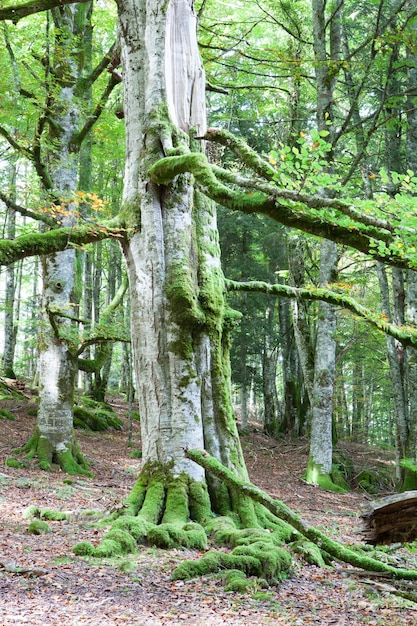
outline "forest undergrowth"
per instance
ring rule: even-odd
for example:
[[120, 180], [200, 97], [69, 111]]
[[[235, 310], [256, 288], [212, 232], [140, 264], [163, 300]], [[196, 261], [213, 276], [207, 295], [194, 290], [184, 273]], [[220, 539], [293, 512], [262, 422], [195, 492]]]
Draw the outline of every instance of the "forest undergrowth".
[[[28, 414], [31, 399], [22, 397], [20, 401], [1, 401], [0, 408], [11, 412], [14, 420], [2, 418], [0, 431], [0, 624], [71, 624], [104, 625], [121, 624], [150, 626], [176, 624], [207, 626], [221, 625], [279, 624], [336, 624], [407, 625], [417, 623], [417, 604], [395, 594], [389, 580], [339, 564], [332, 568], [319, 568], [304, 563], [301, 556], [294, 558], [290, 577], [273, 587], [261, 588], [255, 584], [245, 593], [228, 592], [221, 574], [185, 581], [170, 579], [173, 569], [185, 559], [198, 559], [202, 554], [188, 550], [163, 550], [141, 545], [137, 553], [113, 559], [88, 559], [75, 556], [71, 548], [80, 541], [88, 541], [97, 546], [106, 531], [94, 525], [95, 516], [122, 507], [141, 467], [139, 424], [134, 420], [132, 446], [127, 446], [127, 405], [121, 398], [109, 398], [124, 426], [123, 430], [97, 433], [76, 430], [79, 444], [90, 465], [93, 477], [73, 478], [59, 471], [43, 472], [33, 463], [22, 470], [5, 465], [12, 451], [27, 441], [35, 425], [35, 417]], [[261, 425], [252, 423], [250, 433], [241, 438], [251, 481], [273, 497], [282, 500], [310, 524], [319, 528], [331, 537], [350, 545], [362, 542], [360, 508], [373, 497], [361, 490], [359, 483], [364, 472], [382, 476], [380, 487], [381, 496], [393, 488], [393, 453], [353, 443], [340, 444], [341, 460], [352, 459], [350, 470], [356, 489], [346, 494], [325, 492], [306, 484], [302, 478], [308, 456], [308, 441], [276, 441], [262, 434]], [[411, 551], [403, 548], [387, 552], [387, 558], [412, 567], [415, 556]], [[64, 512], [66, 519], [38, 518], [46, 511]], [[413, 584], [407, 588], [411, 597], [415, 592]]]

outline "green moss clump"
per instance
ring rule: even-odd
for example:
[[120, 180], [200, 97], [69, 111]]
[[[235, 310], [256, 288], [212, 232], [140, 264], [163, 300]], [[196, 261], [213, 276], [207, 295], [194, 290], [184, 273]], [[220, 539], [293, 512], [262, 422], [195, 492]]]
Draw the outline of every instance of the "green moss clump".
[[256, 575], [265, 577], [268, 580], [272, 580], [279, 579], [281, 574], [289, 571], [292, 563], [292, 559], [290, 553], [283, 548], [274, 546], [272, 542], [264, 541], [256, 541], [248, 545], [236, 547], [231, 554], [234, 556], [248, 556], [258, 560], [260, 564], [260, 568]]
[[240, 570], [234, 569], [225, 572], [222, 576], [222, 581], [225, 587], [225, 591], [231, 591], [241, 593], [246, 593], [250, 586], [250, 582], [245, 573]]
[[118, 556], [123, 553], [121, 545], [117, 541], [109, 539], [103, 539], [97, 547], [94, 552], [94, 556], [98, 558], [110, 558]]
[[21, 462], [14, 458], [7, 458], [5, 462], [5, 466], [18, 469], [22, 469], [26, 467], [24, 463]]
[[80, 556], [94, 556], [95, 552], [95, 547], [90, 543], [86, 541], [83, 541], [78, 544], [75, 545], [72, 549], [72, 551], [75, 555]]
[[0, 419], [4, 419], [3, 418], [7, 419], [11, 421], [15, 421], [15, 417], [9, 410], [5, 409], [0, 409]]
[[141, 450], [135, 449], [137, 450], [133, 450], [130, 454], [129, 452], [129, 458], [137, 459], [141, 459], [143, 455]]
[[268, 584], [266, 580], [261, 578], [255, 577], [248, 578], [245, 573], [240, 570], [233, 569], [225, 572], [222, 576], [222, 581], [225, 587], [225, 592], [230, 591], [240, 593], [245, 593], [256, 590], [260, 588], [268, 588]]
[[210, 498], [206, 483], [191, 480], [188, 488], [189, 500], [190, 518], [200, 523], [204, 523], [212, 517], [212, 512]]
[[119, 529], [128, 532], [134, 539], [136, 543], [142, 543], [146, 541], [150, 530], [154, 527], [154, 525], [141, 517], [128, 515], [120, 517], [112, 523], [112, 529]]
[[28, 528], [28, 532], [31, 534], [40, 535], [50, 533], [51, 531], [48, 524], [47, 523], [43, 521], [38, 519], [33, 519]]
[[165, 504], [165, 490], [163, 478], [164, 477], [155, 475], [152, 479], [146, 490], [146, 495], [145, 493], [143, 503], [140, 509], [140, 513], [141, 517], [154, 524], [156, 524], [160, 521], [162, 512]]
[[346, 492], [350, 492], [350, 484], [346, 481], [344, 471], [339, 464], [333, 464], [332, 467], [331, 478], [333, 483], [338, 486]]
[[309, 458], [308, 464], [305, 476], [307, 483], [319, 486], [321, 488], [324, 490], [330, 491], [338, 493], [346, 493], [346, 489], [334, 483], [330, 474], [322, 472], [322, 467], [314, 462], [312, 458]]
[[191, 549], [200, 550], [205, 550], [207, 546], [207, 536], [202, 526], [195, 523], [190, 522], [184, 525], [172, 523], [166, 523], [155, 526], [148, 532], [147, 540], [151, 544], [161, 548], [170, 549], [177, 548], [181, 546]]
[[118, 528], [112, 528], [103, 538], [96, 550], [96, 556], [114, 556], [120, 554], [124, 554], [135, 553], [137, 549], [136, 542], [132, 535], [125, 530]]
[[307, 563], [321, 567], [325, 567], [326, 563], [323, 557], [323, 553], [317, 545], [310, 541], [301, 539], [291, 543], [289, 547], [294, 552], [301, 555]]
[[74, 406], [73, 414], [74, 416], [74, 426], [79, 429], [90, 430], [96, 432], [102, 432], [110, 429], [119, 430], [123, 430], [123, 424], [112, 407], [104, 402], [99, 402], [86, 396], [79, 398], [79, 405]]
[[33, 505], [27, 507], [22, 516], [26, 519], [36, 518], [40, 518], [40, 514], [41, 512], [40, 508], [37, 507]]
[[172, 580], [184, 580], [212, 573], [216, 573], [224, 569], [238, 569], [244, 572], [248, 575], [253, 575], [258, 576], [261, 572], [261, 564], [257, 558], [249, 555], [243, 555], [231, 554], [210, 550], [199, 559], [194, 561], [188, 560], [180, 564], [174, 571], [172, 575]]
[[63, 512], [46, 509], [41, 509], [40, 511], [40, 515], [41, 519], [44, 519], [50, 521], [62, 521], [67, 519], [67, 514]]
[[237, 529], [236, 525], [232, 518], [228, 516], [220, 516], [211, 519], [207, 522], [205, 526], [207, 534], [213, 537], [214, 541], [219, 544], [228, 545], [229, 538]]
[[56, 453], [57, 462], [60, 466], [67, 474], [72, 475], [83, 475], [91, 477], [94, 475], [88, 470], [88, 465], [83, 458], [74, 442], [73, 450], [69, 449], [63, 452]]

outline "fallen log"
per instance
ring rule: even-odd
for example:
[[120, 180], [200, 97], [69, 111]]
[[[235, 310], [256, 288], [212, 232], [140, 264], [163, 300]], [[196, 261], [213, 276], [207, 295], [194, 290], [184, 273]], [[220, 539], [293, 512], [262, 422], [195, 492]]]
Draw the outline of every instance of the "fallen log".
[[360, 516], [363, 524], [363, 528], [362, 533], [367, 544], [374, 545], [385, 545], [395, 543], [405, 543], [414, 541], [417, 537], [417, 491], [407, 491], [402, 493], [392, 495], [368, 503]]

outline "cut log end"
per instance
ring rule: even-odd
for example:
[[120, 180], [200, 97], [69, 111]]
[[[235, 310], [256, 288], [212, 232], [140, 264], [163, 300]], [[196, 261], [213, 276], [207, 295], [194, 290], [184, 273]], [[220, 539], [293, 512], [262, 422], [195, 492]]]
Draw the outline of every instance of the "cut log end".
[[362, 534], [366, 543], [373, 545], [384, 545], [396, 543], [406, 543], [414, 541], [417, 537], [417, 491], [408, 491], [403, 493], [390, 496], [368, 503], [365, 509], [361, 515], [363, 526]]

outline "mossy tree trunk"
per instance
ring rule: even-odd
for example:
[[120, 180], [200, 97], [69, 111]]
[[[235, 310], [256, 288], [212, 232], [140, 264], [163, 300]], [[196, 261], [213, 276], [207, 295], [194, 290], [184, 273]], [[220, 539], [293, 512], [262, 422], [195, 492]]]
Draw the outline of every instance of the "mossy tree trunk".
[[[88, 95], [90, 88], [109, 66], [113, 53], [112, 48], [91, 72], [90, 51], [83, 48], [91, 44], [91, 15], [92, 1], [72, 3], [51, 7], [51, 18], [48, 22], [45, 61], [45, 113], [40, 113], [31, 147], [24, 156], [30, 155], [50, 205], [51, 214], [46, 221], [56, 230], [42, 233], [42, 241], [52, 240], [53, 248], [43, 247], [42, 271], [43, 285], [43, 316], [40, 330], [39, 389], [40, 400], [36, 432], [24, 448], [30, 455], [38, 457], [43, 468], [48, 469], [55, 460], [68, 473], [85, 473], [87, 470], [75, 442], [73, 432], [73, 400], [76, 366], [78, 335], [69, 318], [74, 317], [75, 287], [75, 253], [68, 241], [75, 229], [76, 215], [75, 199], [79, 181], [80, 153], [82, 143], [98, 118], [118, 79], [111, 73], [94, 110], [87, 112], [83, 103], [89, 102]], [[35, 244], [36, 235], [29, 235], [28, 248]], [[56, 246], [61, 237], [66, 240], [62, 246]], [[35, 10], [43, 10], [47, 6], [38, 6]], [[54, 250], [53, 254], [47, 255], [46, 250]]]
[[[71, 322], [60, 316], [60, 312], [71, 317], [75, 274], [75, 248], [42, 257], [43, 302], [41, 330], [39, 340], [39, 408], [37, 418], [37, 431], [29, 443], [30, 453], [38, 455], [40, 466], [48, 470], [54, 461], [69, 473], [83, 473], [87, 470], [77, 461], [78, 453], [75, 444], [73, 430], [73, 399], [76, 369], [76, 361], [67, 344], [61, 338], [64, 326], [70, 326]], [[80, 69], [75, 56], [77, 49], [76, 40], [78, 33], [80, 9], [76, 4], [54, 10], [54, 19], [56, 28], [54, 56], [57, 64], [54, 68], [56, 87], [54, 102], [51, 106], [50, 144], [49, 153], [51, 191], [61, 202], [61, 207], [58, 211], [58, 218], [61, 226], [72, 226], [75, 222], [75, 206], [73, 200], [77, 188], [79, 153], [74, 147], [74, 138], [79, 129], [81, 115], [76, 95], [77, 81]]]
[[[180, 175], [164, 187], [149, 182], [148, 168], [165, 155], [183, 153], [196, 148], [192, 135], [205, 133], [205, 79], [196, 43], [196, 19], [191, 2], [187, 0], [171, 0], [167, 5], [155, 0], [119, 0], [119, 12], [124, 83], [124, 105], [127, 140], [124, 199], [121, 217], [137, 231], [123, 247], [128, 269], [131, 294], [131, 331], [136, 373], [145, 467], [169, 467], [173, 476], [185, 475], [206, 489], [204, 470], [184, 456], [183, 449], [189, 447], [204, 447], [224, 464], [245, 477], [246, 472], [231, 404], [228, 332], [232, 317], [225, 304], [215, 206], [195, 191], [191, 174]], [[231, 511], [233, 495], [211, 478], [210, 492], [213, 508], [218, 511]]]

